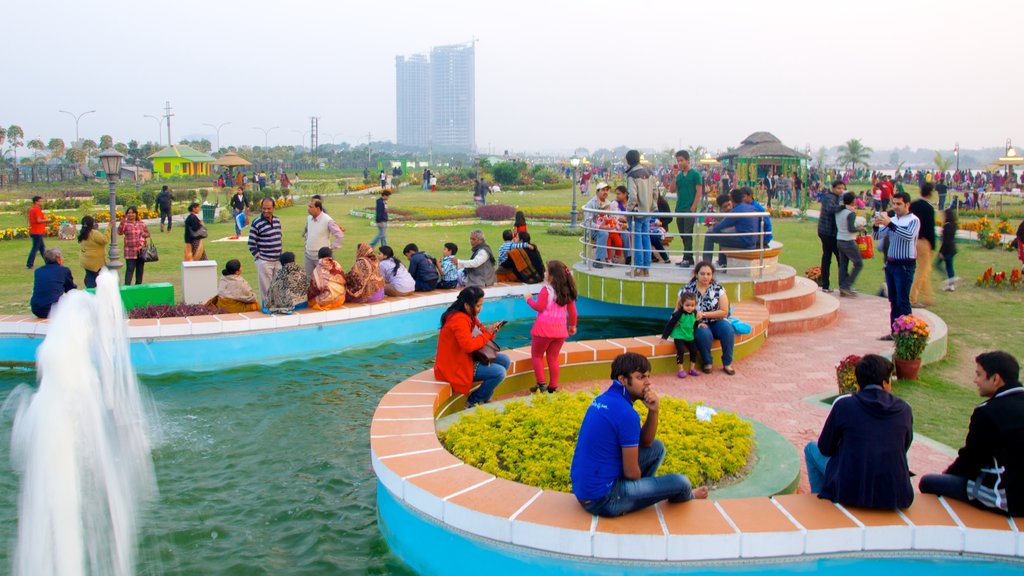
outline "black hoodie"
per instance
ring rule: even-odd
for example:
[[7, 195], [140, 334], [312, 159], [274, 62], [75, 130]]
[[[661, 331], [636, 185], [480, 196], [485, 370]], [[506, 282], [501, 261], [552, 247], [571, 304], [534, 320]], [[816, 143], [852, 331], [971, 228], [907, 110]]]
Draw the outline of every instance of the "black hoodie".
[[914, 497], [906, 454], [913, 439], [913, 420], [911, 408], [907, 403], [876, 385], [870, 385], [853, 395], [840, 397], [834, 403], [818, 439], [818, 447], [823, 455], [831, 457], [825, 470], [825, 482], [819, 496], [844, 505], [883, 509], [906, 508], [910, 506]]

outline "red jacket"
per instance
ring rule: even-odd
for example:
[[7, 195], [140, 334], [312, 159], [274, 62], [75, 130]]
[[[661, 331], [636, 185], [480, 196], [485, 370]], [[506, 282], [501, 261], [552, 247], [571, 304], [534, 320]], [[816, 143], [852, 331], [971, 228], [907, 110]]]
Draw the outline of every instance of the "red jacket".
[[[494, 337], [477, 320], [460, 311], [449, 316], [439, 334], [434, 374], [435, 379], [449, 383], [456, 394], [468, 394], [472, 386], [474, 370], [474, 364], [471, 356], [472, 352], [481, 348]], [[472, 336], [473, 326], [479, 327], [481, 332], [477, 337]]]
[[29, 209], [28, 213], [29, 233], [39, 235], [46, 235], [46, 223], [45, 216], [41, 207], [34, 203]]

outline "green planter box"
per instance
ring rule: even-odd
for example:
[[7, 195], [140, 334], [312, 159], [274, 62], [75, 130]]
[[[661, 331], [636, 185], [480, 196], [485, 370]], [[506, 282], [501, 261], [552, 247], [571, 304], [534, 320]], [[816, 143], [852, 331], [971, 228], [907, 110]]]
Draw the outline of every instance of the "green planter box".
[[[174, 289], [172, 283], [155, 283], [142, 285], [122, 286], [120, 289], [121, 297], [126, 310], [130, 310], [147, 306], [163, 304], [170, 305], [174, 305]], [[92, 288], [85, 290], [90, 293], [95, 293], [95, 289]]]

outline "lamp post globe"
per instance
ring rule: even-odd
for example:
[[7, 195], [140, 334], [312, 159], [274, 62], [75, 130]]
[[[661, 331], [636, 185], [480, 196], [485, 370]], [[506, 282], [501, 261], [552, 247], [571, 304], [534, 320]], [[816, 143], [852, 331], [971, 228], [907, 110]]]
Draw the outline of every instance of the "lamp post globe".
[[[115, 184], [118, 177], [123, 155], [110, 147], [99, 154], [100, 162], [107, 176], [109, 195], [108, 199], [111, 231], [117, 225], [116, 212], [116, 195]], [[120, 282], [120, 269], [123, 265], [117, 241], [117, 234], [112, 232], [108, 258], [107, 268], [115, 272]]]
[[572, 203], [570, 228], [574, 230], [577, 228], [578, 217], [576, 196], [577, 182], [576, 172], [581, 160], [575, 156], [570, 159], [570, 164], [572, 167]]

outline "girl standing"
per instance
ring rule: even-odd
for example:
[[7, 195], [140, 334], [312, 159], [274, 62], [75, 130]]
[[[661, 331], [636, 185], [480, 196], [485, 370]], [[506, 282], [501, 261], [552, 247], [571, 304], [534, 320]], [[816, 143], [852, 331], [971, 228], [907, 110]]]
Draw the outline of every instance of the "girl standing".
[[83, 217], [81, 222], [82, 226], [78, 236], [78, 241], [80, 245], [80, 262], [85, 271], [85, 278], [84, 283], [87, 288], [95, 288], [98, 274], [106, 262], [106, 251], [110, 241], [109, 234], [105, 234], [96, 229], [95, 219], [88, 215]]
[[954, 267], [954, 257], [957, 252], [956, 242], [957, 224], [957, 214], [955, 209], [951, 207], [944, 210], [944, 222], [942, 228], [941, 244], [939, 250], [939, 260], [945, 262], [945, 267], [947, 275], [947, 280], [944, 285], [943, 290], [951, 292], [955, 290], [955, 284], [958, 279], [955, 274]]
[[145, 262], [141, 254], [141, 249], [150, 235], [146, 224], [138, 219], [138, 214], [135, 206], [129, 206], [126, 210], [124, 217], [118, 228], [118, 234], [124, 236], [124, 245], [125, 273], [124, 282], [126, 286], [132, 284], [132, 277], [134, 274], [136, 286], [142, 283]]
[[[531, 388], [531, 392], [555, 392], [558, 388], [558, 383], [560, 351], [567, 337], [576, 334], [577, 315], [575, 303], [577, 296], [577, 289], [574, 280], [565, 264], [557, 259], [548, 262], [544, 286], [534, 299], [528, 294], [524, 295], [527, 304], [539, 314], [532, 328], [531, 357], [537, 385]], [[546, 383], [543, 362], [546, 353], [550, 376], [550, 384]]]
[[527, 225], [525, 215], [523, 211], [517, 211], [514, 217], [514, 221], [513, 234], [516, 235], [527, 231]]
[[[703, 319], [701, 311], [697, 309], [697, 301], [696, 294], [689, 292], [682, 292], [678, 298], [674, 312], [667, 323], [660, 339], [664, 341], [671, 337], [675, 346], [678, 371], [676, 376], [681, 379], [690, 376], [699, 376], [700, 372], [696, 368], [698, 357], [698, 351], [695, 339], [694, 330], [695, 324]], [[688, 373], [685, 369], [684, 362], [687, 350], [690, 355], [690, 369]]]

